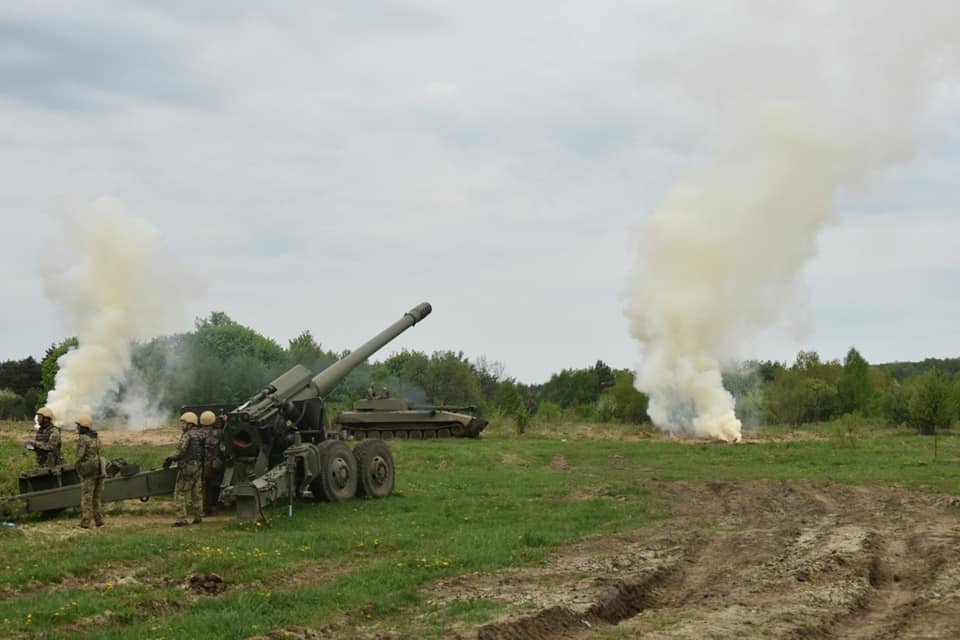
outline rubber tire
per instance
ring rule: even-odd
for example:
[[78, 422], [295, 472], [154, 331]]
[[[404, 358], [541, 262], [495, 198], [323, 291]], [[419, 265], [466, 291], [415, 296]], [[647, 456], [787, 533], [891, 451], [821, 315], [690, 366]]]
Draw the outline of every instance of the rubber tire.
[[[327, 440], [319, 444], [320, 476], [311, 483], [310, 487], [314, 497], [327, 502], [336, 502], [352, 498], [356, 495], [358, 487], [358, 471], [356, 459], [349, 447], [342, 441], [335, 441]], [[346, 478], [342, 483], [336, 479], [334, 473], [346, 471]]]
[[353, 452], [356, 459], [359, 479], [358, 488], [358, 494], [374, 498], [382, 498], [388, 496], [394, 488], [396, 471], [392, 455], [386, 444], [380, 440], [370, 439], [360, 443], [355, 447]]

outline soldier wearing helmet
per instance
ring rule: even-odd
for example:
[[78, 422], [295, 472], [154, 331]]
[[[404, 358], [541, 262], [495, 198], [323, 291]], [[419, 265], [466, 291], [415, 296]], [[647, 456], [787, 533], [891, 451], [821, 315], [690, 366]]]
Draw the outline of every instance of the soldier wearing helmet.
[[75, 421], [78, 433], [75, 469], [81, 481], [81, 520], [78, 526], [87, 529], [94, 525], [98, 528], [104, 526], [101, 497], [104, 479], [106, 475], [104, 462], [101, 453], [101, 447], [97, 432], [93, 430], [93, 419], [88, 415], [79, 415]]
[[202, 489], [202, 458], [204, 450], [203, 436], [198, 428], [198, 418], [194, 412], [186, 412], [180, 416], [180, 424], [182, 431], [176, 453], [166, 458], [163, 465], [164, 469], [168, 469], [173, 462], [177, 462], [178, 473], [175, 492], [175, 500], [179, 517], [172, 526], [180, 527], [188, 524], [187, 518], [190, 511], [194, 514], [193, 524], [202, 523], [203, 508]]
[[35, 450], [38, 467], [55, 467], [63, 464], [61, 431], [54, 423], [54, 414], [50, 408], [44, 406], [37, 410], [36, 417], [38, 428], [34, 438], [24, 443]]
[[221, 438], [221, 433], [216, 414], [212, 411], [206, 410], [199, 415], [200, 430], [203, 436], [204, 448], [202, 459], [203, 468], [202, 475], [204, 506], [204, 514], [210, 514], [219, 498], [219, 486], [222, 479], [223, 462], [220, 448]]

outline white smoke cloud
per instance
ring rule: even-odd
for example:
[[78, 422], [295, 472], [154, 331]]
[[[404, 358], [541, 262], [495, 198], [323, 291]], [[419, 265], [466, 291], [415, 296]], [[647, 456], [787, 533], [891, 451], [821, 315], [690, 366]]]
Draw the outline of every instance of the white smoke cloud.
[[[58, 362], [60, 368], [47, 402], [61, 424], [69, 424], [79, 413], [91, 413], [112, 403], [119, 385], [126, 377], [128, 385], [132, 341], [169, 331], [188, 315], [186, 302], [197, 291], [177, 263], [165, 253], [160, 232], [146, 221], [129, 215], [120, 201], [110, 198], [100, 198], [66, 215], [61, 227], [60, 250], [50, 254], [65, 257], [63, 264], [43, 264], [45, 290], [62, 313], [67, 330], [78, 337], [79, 346], [62, 356]], [[133, 383], [125, 392], [119, 414], [137, 420], [156, 415], [155, 402], [136, 393], [138, 386]], [[131, 426], [139, 428], [152, 425], [131, 422]]]
[[956, 60], [955, 34], [960, 23], [960, 5], [936, 0], [922, 4], [877, 0], [836, 3], [778, 3], [738, 2], [715, 10], [739, 13], [730, 33], [708, 33], [695, 61], [681, 61], [674, 77], [694, 90], [693, 98], [717, 107], [714, 149], [704, 167], [679, 181], [639, 228], [637, 262], [623, 294], [631, 334], [640, 342], [642, 357], [636, 376], [637, 387], [651, 396], [650, 415], [657, 425], [678, 432], [730, 440], [740, 439], [741, 427], [731, 394], [722, 387], [721, 368], [750, 334], [797, 314], [793, 305], [803, 266], [816, 254], [818, 232], [833, 219], [835, 200], [843, 192], [864, 187], [869, 177], [914, 153], [915, 119], [931, 84]]

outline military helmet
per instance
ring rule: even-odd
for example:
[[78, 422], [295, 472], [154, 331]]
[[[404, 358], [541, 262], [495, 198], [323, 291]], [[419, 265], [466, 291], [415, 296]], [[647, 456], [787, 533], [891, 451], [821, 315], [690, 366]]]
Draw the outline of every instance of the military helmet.
[[80, 414], [75, 420], [75, 422], [78, 426], [88, 428], [92, 428], [93, 424], [93, 420], [91, 416], [87, 414]]
[[207, 410], [200, 413], [199, 421], [200, 425], [205, 426], [209, 426], [213, 425], [216, 421], [216, 415], [211, 411]]
[[54, 414], [52, 410], [48, 407], [45, 406], [40, 408], [36, 411], [36, 415], [38, 415], [52, 419], [54, 419]]
[[198, 420], [197, 415], [193, 412], [188, 411], [184, 413], [180, 416], [180, 421], [185, 422], [189, 424], [196, 425], [198, 424]]

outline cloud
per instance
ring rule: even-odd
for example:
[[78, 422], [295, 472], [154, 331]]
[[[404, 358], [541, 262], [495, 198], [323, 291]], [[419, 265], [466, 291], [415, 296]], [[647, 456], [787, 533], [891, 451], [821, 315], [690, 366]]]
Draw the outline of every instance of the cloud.
[[[0, 333], [0, 358], [38, 354], [64, 330], [36, 279], [37, 243], [50, 236], [70, 203], [113, 194], [161, 230], [177, 261], [209, 283], [193, 317], [217, 308], [283, 342], [307, 328], [332, 348], [351, 348], [423, 298], [436, 305], [431, 319], [393, 345], [483, 353], [507, 363], [507, 373], [535, 383], [562, 367], [589, 366], [600, 357], [615, 366], [631, 367], [636, 357], [616, 298], [629, 267], [630, 234], [680, 172], [698, 163], [710, 142], [716, 106], [707, 95], [692, 98], [674, 70], [680, 58], [694, 59], [710, 33], [736, 38], [737, 4], [644, 2], [561, 4], [543, 1], [530, 3], [362, 2], [32, 4], [0, 11], [7, 54], [0, 68], [0, 137], [4, 142], [0, 215], [6, 237], [24, 239], [0, 256], [0, 268], [23, 311]], [[909, 168], [884, 175], [864, 194], [851, 194], [843, 203], [867, 217], [879, 210], [916, 211], [917, 220], [955, 199], [956, 146], [939, 142], [939, 135], [956, 135], [957, 96], [946, 83], [923, 121], [924, 143]], [[41, 259], [65, 265], [71, 256], [57, 254]], [[948, 292], [938, 289], [930, 305], [943, 305]], [[813, 273], [810, 289], [831, 286]], [[817, 327], [825, 310], [810, 310]], [[845, 328], [841, 342], [857, 341]]]

